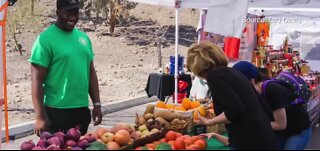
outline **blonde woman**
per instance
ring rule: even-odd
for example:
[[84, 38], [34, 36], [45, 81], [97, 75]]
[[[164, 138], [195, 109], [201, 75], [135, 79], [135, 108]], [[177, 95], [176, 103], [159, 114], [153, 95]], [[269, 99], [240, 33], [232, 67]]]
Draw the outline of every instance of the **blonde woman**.
[[276, 149], [276, 144], [277, 142], [276, 137], [270, 125], [270, 120], [261, 107], [258, 97], [247, 79], [239, 72], [227, 67], [228, 63], [227, 58], [223, 51], [217, 46], [209, 42], [203, 42], [193, 46], [188, 50], [187, 66], [190, 71], [197, 76], [208, 81], [207, 82], [212, 95], [212, 99], [214, 100], [215, 112], [218, 116], [213, 119], [207, 119], [200, 117], [199, 123], [206, 125], [225, 124], [229, 134], [229, 146], [233, 149], [239, 150], [248, 149]]

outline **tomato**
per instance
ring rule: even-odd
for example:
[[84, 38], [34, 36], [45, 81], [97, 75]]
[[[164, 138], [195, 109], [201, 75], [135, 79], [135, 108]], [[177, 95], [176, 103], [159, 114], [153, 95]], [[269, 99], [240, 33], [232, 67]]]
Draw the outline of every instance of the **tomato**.
[[193, 144], [193, 139], [191, 138], [184, 140], [185, 144], [187, 147]]
[[176, 134], [178, 138], [182, 136], [184, 136], [180, 133], [176, 133]]
[[165, 138], [163, 139], [158, 140], [162, 143], [166, 143], [167, 142]]
[[192, 145], [188, 147], [190, 148], [188, 149], [193, 150], [201, 150], [199, 146], [195, 145]]
[[186, 145], [184, 141], [175, 141], [174, 144], [174, 148], [177, 150], [181, 150], [186, 149]]
[[171, 131], [169, 131], [166, 135], [165, 139], [166, 139], [167, 142], [171, 141], [175, 141], [177, 138], [177, 136], [175, 132]]
[[193, 136], [192, 139], [193, 139], [193, 143], [200, 139], [200, 137], [198, 136]]
[[154, 142], [153, 143], [155, 147], [161, 143], [162, 142], [156, 141]]
[[172, 147], [174, 145], [174, 141], [169, 141], [168, 144], [170, 144]]
[[193, 144], [199, 146], [200, 150], [203, 150], [207, 148], [206, 142], [203, 140], [199, 140], [197, 141]]
[[149, 148], [150, 148], [154, 150], [156, 146], [153, 144], [147, 144], [146, 147]]

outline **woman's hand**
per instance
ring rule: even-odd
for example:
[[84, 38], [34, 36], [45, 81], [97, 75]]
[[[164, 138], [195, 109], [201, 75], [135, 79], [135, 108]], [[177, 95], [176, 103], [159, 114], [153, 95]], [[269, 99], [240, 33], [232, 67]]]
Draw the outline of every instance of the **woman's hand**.
[[202, 138], [208, 138], [208, 140], [209, 140], [217, 135], [217, 133], [208, 133], [206, 134], [200, 134], [199, 136]]
[[198, 116], [199, 120], [194, 122], [196, 123], [196, 124], [209, 126], [210, 125], [214, 125], [213, 120], [205, 118], [206, 117], [201, 116], [201, 115], [197, 109], [196, 111], [195, 111]]

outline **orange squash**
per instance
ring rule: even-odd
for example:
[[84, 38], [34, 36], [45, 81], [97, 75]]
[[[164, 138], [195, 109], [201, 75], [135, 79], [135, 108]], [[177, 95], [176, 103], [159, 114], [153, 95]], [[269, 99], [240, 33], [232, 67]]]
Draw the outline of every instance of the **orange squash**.
[[197, 108], [200, 113], [201, 116], [206, 117], [207, 113], [207, 109], [205, 108], [200, 106], [200, 107]]
[[175, 110], [182, 111], [186, 112], [184, 111], [187, 111], [184, 107], [180, 106], [177, 106], [173, 109]]
[[214, 109], [214, 104], [212, 102], [210, 105], [210, 109]]
[[195, 102], [191, 102], [191, 109], [195, 109], [201, 106], [200, 102], [198, 101], [193, 101]]
[[194, 116], [194, 121], [198, 121], [199, 119], [197, 111], [199, 111], [199, 112], [202, 117], [206, 117], [207, 115], [207, 109], [203, 107], [199, 106], [201, 107], [199, 107], [196, 109], [195, 109], [193, 114]]
[[174, 109], [176, 107], [172, 104], [166, 104], [166, 109]]
[[160, 101], [158, 103], [157, 101], [156, 107], [159, 108], [166, 109], [166, 104], [164, 102]]
[[183, 99], [182, 103], [182, 107], [183, 107], [187, 110], [191, 109], [191, 103], [192, 103], [190, 99], [186, 98], [184, 99]]

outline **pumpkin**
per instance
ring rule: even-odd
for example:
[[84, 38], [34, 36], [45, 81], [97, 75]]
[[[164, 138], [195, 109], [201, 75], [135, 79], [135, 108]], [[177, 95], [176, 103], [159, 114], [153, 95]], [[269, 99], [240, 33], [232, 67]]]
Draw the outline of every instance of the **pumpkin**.
[[159, 108], [166, 109], [166, 104], [164, 102], [160, 101], [158, 103], [157, 101], [156, 107]]
[[183, 99], [182, 103], [182, 107], [183, 107], [187, 110], [191, 109], [191, 103], [192, 103], [190, 99], [186, 98], [184, 99]]

